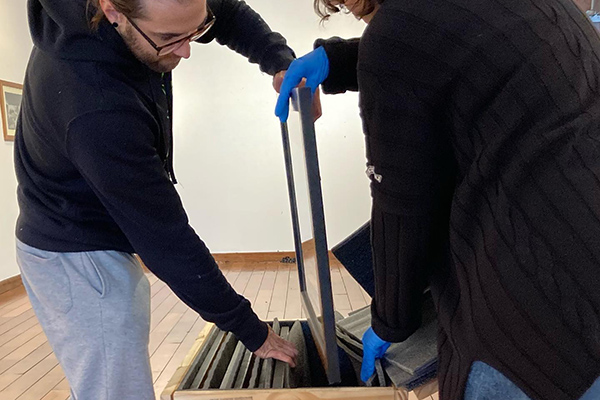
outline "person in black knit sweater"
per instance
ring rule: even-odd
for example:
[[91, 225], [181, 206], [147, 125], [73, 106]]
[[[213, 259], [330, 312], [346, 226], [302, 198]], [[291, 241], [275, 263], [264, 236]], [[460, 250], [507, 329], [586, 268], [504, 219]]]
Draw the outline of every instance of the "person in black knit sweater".
[[[286, 120], [289, 92], [302, 77], [314, 90], [320, 83], [325, 94], [359, 90], [372, 197], [372, 241], [375, 275], [375, 294], [372, 304], [372, 328], [364, 336], [363, 379], [370, 375], [372, 359], [382, 355], [390, 342], [405, 341], [419, 326], [423, 288], [430, 284], [438, 312], [439, 383], [441, 400], [506, 399], [563, 400], [600, 398], [600, 152], [600, 39], [589, 21], [571, 0], [348, 0], [343, 6], [369, 23], [361, 39], [316, 40], [316, 50], [291, 63], [282, 85], [275, 114]], [[315, 6], [322, 16], [341, 9], [341, 3], [315, 0]]]

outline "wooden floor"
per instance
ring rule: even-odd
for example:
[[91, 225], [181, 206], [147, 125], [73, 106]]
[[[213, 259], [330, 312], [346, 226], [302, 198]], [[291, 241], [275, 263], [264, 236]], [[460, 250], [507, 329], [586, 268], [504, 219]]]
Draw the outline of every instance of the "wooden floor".
[[[36, 318], [23, 288], [19, 287], [0, 295], [0, 400], [66, 400], [69, 396], [69, 386]], [[158, 397], [172, 375], [192, 346], [195, 339], [206, 323], [177, 298], [165, 284], [152, 275], [148, 275], [152, 289], [151, 312], [151, 330], [149, 348], [155, 391]], [[234, 288], [250, 300], [256, 313], [263, 319], [295, 319], [303, 317], [301, 307], [297, 274], [295, 265], [276, 262], [225, 262], [220, 264], [221, 269]], [[340, 264], [332, 263], [331, 269], [335, 308], [343, 314], [365, 306], [371, 299]], [[438, 400], [435, 394], [430, 400]]]

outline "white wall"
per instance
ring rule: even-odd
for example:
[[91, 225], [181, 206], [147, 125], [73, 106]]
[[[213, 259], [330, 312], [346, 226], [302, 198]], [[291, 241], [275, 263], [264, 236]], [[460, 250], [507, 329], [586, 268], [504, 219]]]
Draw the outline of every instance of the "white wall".
[[[292, 250], [293, 244], [279, 124], [273, 113], [276, 95], [272, 88], [270, 76], [260, 73], [257, 66], [224, 47], [212, 43], [205, 46], [193, 46], [191, 58], [181, 63], [174, 73], [175, 171], [181, 184], [179, 189], [193, 225], [213, 252], [234, 252]], [[343, 95], [322, 96], [323, 116], [316, 125], [329, 245], [333, 246], [369, 219], [370, 201], [367, 179], [365, 175], [364, 141], [358, 111], [358, 98], [355, 92]], [[250, 0], [249, 4], [268, 22], [272, 29], [282, 33], [299, 57], [311, 50], [315, 38], [332, 36], [359, 37], [365, 25], [348, 15], [337, 16], [323, 26], [313, 11], [311, 0], [280, 1], [264, 0]]]
[[[0, 0], [0, 79], [22, 84], [29, 54], [32, 45], [27, 24], [26, 9], [26, 0]], [[13, 164], [13, 151], [14, 147], [12, 142], [6, 142], [0, 139], [0, 280], [17, 275], [19, 271], [15, 260], [15, 244], [14, 231], [18, 210], [16, 199], [16, 179]], [[0, 122], [0, 134], [3, 134], [3, 128]]]
[[[208, 45], [194, 45], [192, 58], [182, 62], [174, 73], [175, 111], [175, 170], [180, 183], [178, 187], [190, 217], [191, 223], [213, 252], [235, 252], [290, 251], [293, 246], [279, 124], [273, 113], [276, 96], [271, 85], [271, 78], [245, 59], [215, 42]], [[355, 92], [339, 96], [322, 96], [324, 115], [316, 124], [326, 218], [330, 246], [335, 245], [369, 218], [369, 203], [368, 181], [365, 175], [364, 146]], [[313, 11], [311, 0], [278, 1], [264, 0], [250, 0], [249, 4], [263, 16], [273, 29], [282, 32], [299, 56], [311, 50], [314, 38], [335, 36], [353, 37], [361, 35], [364, 25], [349, 16], [336, 17], [322, 27]], [[0, 79], [22, 83], [27, 60], [31, 46], [26, 19], [25, 0], [0, 0]], [[16, 184], [13, 167], [13, 143], [2, 142], [0, 152], [0, 281], [18, 273], [14, 258], [14, 225], [17, 215], [15, 194]]]

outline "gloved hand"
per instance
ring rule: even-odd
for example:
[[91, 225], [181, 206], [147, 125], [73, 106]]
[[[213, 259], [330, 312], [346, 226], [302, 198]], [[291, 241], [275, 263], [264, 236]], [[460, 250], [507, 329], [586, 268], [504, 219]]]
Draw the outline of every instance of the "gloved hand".
[[381, 358], [390, 346], [390, 342], [385, 341], [378, 337], [371, 327], [365, 332], [362, 338], [363, 348], [363, 358], [361, 370], [361, 380], [365, 382], [374, 374], [375, 368], [375, 359]]
[[329, 71], [329, 61], [326, 53], [323, 47], [319, 47], [313, 51], [293, 61], [290, 65], [285, 75], [280, 91], [276, 106], [275, 113], [281, 122], [286, 122], [289, 114], [289, 99], [291, 95], [291, 91], [301, 82], [303, 78], [306, 78], [306, 85], [311, 88], [313, 95], [319, 85], [327, 78]]

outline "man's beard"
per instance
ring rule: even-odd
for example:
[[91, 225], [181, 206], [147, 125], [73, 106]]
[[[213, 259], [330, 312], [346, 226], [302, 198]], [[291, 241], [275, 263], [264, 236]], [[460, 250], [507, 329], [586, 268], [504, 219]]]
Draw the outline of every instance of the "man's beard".
[[164, 56], [157, 56], [155, 52], [147, 52], [136, 36], [131, 25], [127, 25], [125, 31], [123, 38], [127, 46], [137, 59], [146, 65], [155, 72], [164, 73], [172, 71], [180, 62], [181, 58], [171, 53]]

